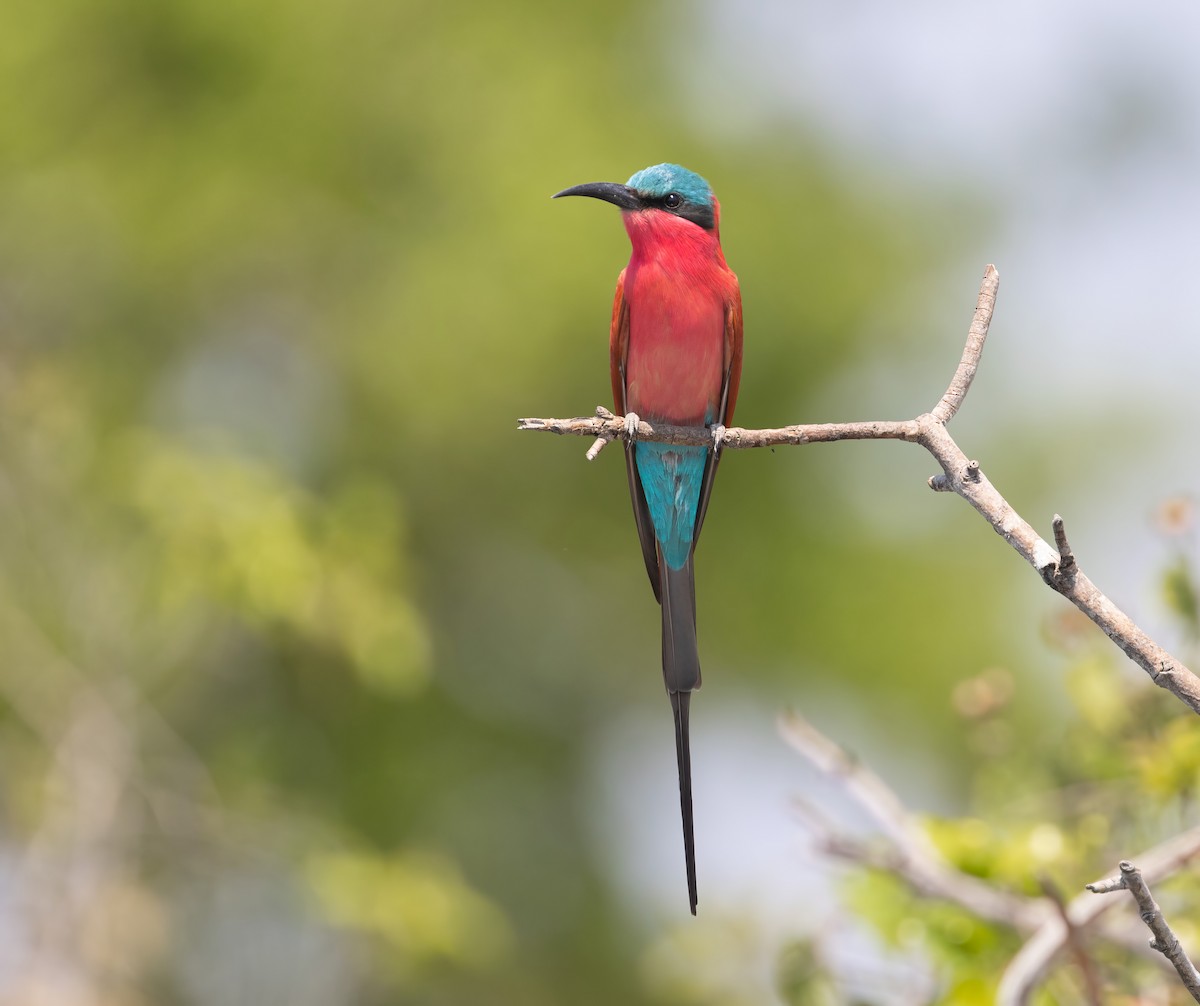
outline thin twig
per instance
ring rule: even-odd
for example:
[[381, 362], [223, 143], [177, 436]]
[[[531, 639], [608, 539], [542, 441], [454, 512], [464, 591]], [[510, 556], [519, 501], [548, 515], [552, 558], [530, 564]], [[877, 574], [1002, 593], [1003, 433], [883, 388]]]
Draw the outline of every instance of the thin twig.
[[[834, 442], [844, 440], [901, 440], [921, 445], [935, 458], [942, 470], [928, 481], [932, 489], [961, 495], [1037, 572], [1044, 581], [1089, 617], [1128, 657], [1149, 674], [1155, 684], [1169, 691], [1200, 715], [1200, 680], [1186, 665], [1156, 643], [1082, 573], [1067, 543], [1060, 518], [1056, 518], [1053, 530], [1058, 549], [1046, 541], [1013, 508], [988, 479], [977, 462], [966, 457], [945, 427], [961, 406], [979, 364], [995, 304], [999, 276], [993, 266], [987, 266], [961, 360], [945, 393], [931, 411], [910, 420], [814, 424], [755, 430], [729, 427], [716, 439], [710, 429], [638, 422], [634, 431], [636, 439], [683, 445], [709, 445], [719, 438], [721, 448], [735, 449]], [[593, 459], [608, 440], [630, 438], [623, 418], [600, 409], [597, 416], [562, 420], [533, 418], [520, 420], [518, 429], [598, 437], [587, 456]]]
[[1176, 970], [1185, 987], [1196, 1002], [1200, 1002], [1200, 974], [1183, 949], [1178, 939], [1166, 921], [1159, 906], [1153, 897], [1141, 871], [1129, 861], [1122, 861], [1119, 865], [1120, 873], [1118, 877], [1088, 885], [1087, 890], [1098, 894], [1109, 893], [1122, 889], [1129, 890], [1138, 907], [1142, 919], [1154, 936], [1148, 945], [1163, 954]]
[[1082, 977], [1090, 1006], [1103, 1006], [1102, 991], [1095, 965], [1087, 951], [1081, 928], [1074, 923], [1068, 912], [1066, 903], [1059, 888], [1047, 877], [1041, 877], [1039, 884], [1046, 898], [1053, 906], [1064, 927], [1066, 945], [1074, 958]]

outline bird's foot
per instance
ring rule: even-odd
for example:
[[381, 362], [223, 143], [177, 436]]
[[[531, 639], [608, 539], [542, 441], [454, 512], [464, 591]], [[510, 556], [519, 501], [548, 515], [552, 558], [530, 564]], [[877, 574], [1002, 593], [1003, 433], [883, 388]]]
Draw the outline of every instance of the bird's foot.
[[624, 417], [625, 434], [628, 441], [632, 442], [636, 440], [640, 421], [640, 417], [635, 412], [628, 412]]
[[714, 450], [719, 452], [723, 445], [726, 432], [726, 427], [720, 423], [710, 426], [710, 434], [713, 440]]

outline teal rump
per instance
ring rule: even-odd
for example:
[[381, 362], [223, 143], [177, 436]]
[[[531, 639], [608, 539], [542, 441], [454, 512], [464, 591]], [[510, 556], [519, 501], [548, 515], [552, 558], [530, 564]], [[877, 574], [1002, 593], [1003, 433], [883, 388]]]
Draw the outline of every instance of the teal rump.
[[681, 570], [691, 555], [697, 513], [709, 450], [705, 447], [669, 445], [655, 442], [636, 443], [636, 462], [657, 539], [667, 565], [674, 570]]

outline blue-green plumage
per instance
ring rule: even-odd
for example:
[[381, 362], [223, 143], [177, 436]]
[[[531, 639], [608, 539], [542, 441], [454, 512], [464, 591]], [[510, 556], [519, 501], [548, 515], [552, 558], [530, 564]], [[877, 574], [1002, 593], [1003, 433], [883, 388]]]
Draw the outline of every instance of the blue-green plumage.
[[676, 164], [664, 163], [644, 169], [632, 175], [625, 189], [626, 194], [632, 192], [634, 204], [662, 209], [694, 223], [707, 230], [714, 230], [716, 223], [716, 208], [712, 190], [704, 178]]
[[697, 513], [709, 450], [705, 447], [669, 445], [655, 442], [636, 443], [635, 457], [648, 508], [663, 557], [671, 569], [682, 570], [691, 553]]
[[698, 206], [711, 208], [713, 198], [712, 189], [703, 177], [677, 164], [665, 163], [652, 166], [637, 172], [631, 176], [627, 184], [641, 195], [653, 199], [663, 197], [672, 192], [679, 194], [684, 200]]

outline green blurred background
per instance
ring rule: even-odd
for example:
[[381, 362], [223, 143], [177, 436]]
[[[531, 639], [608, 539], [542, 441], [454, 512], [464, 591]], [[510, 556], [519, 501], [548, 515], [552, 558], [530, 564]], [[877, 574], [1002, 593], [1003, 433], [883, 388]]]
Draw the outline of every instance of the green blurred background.
[[[585, 442], [515, 432], [517, 416], [576, 416], [608, 400], [607, 325], [612, 286], [628, 247], [616, 213], [595, 203], [551, 203], [551, 192], [673, 159], [705, 174], [722, 200], [724, 250], [743, 283], [747, 354], [738, 419], [743, 425], [912, 416], [934, 404], [957, 360], [984, 263], [1012, 249], [1017, 316], [1039, 319], [1040, 265], [1012, 236], [1038, 207], [932, 142], [913, 160], [935, 106], [918, 103], [887, 122], [916, 146], [880, 147], [835, 127], [852, 114], [821, 86], [819, 9], [796, 63], [731, 30], [723, 4], [429, 3], [16, 0], [0, 43], [0, 795], [0, 1002], [16, 1004], [325, 1003], [503, 1004], [776, 1003], [779, 948], [840, 912], [787, 801], [812, 781], [774, 735], [775, 712], [791, 705], [878, 760], [918, 807], [960, 807], [976, 752], [951, 699], [955, 682], [995, 666], [1015, 673], [1014, 731], [1040, 731], [1056, 714], [1055, 664], [1037, 638], [1054, 601], [965, 505], [925, 489], [931, 459], [904, 444], [857, 444], [732, 454], [725, 462], [697, 564], [706, 686], [694, 707], [701, 918], [687, 919], [669, 721], [658, 671], [658, 615], [643, 576], [618, 452], [584, 463]], [[1039, 429], [1062, 381], [1021, 354], [1063, 327], [1046, 320], [992, 354], [956, 427], [962, 445], [1042, 525], [1064, 494], [1081, 508], [1097, 484], [1128, 485], [1089, 444], [1108, 403], [1077, 388], [1076, 410]], [[924, 73], [917, 45], [866, 86], [879, 92]], [[1111, 162], [1110, 148], [1080, 143], [1062, 183]], [[1157, 487], [1118, 506], [1089, 517], [1141, 523]], [[1135, 420], [1102, 434], [1115, 453], [1131, 447]], [[927, 38], [919, 21], [895, 48]], [[753, 78], [760, 57], [778, 76]]]

